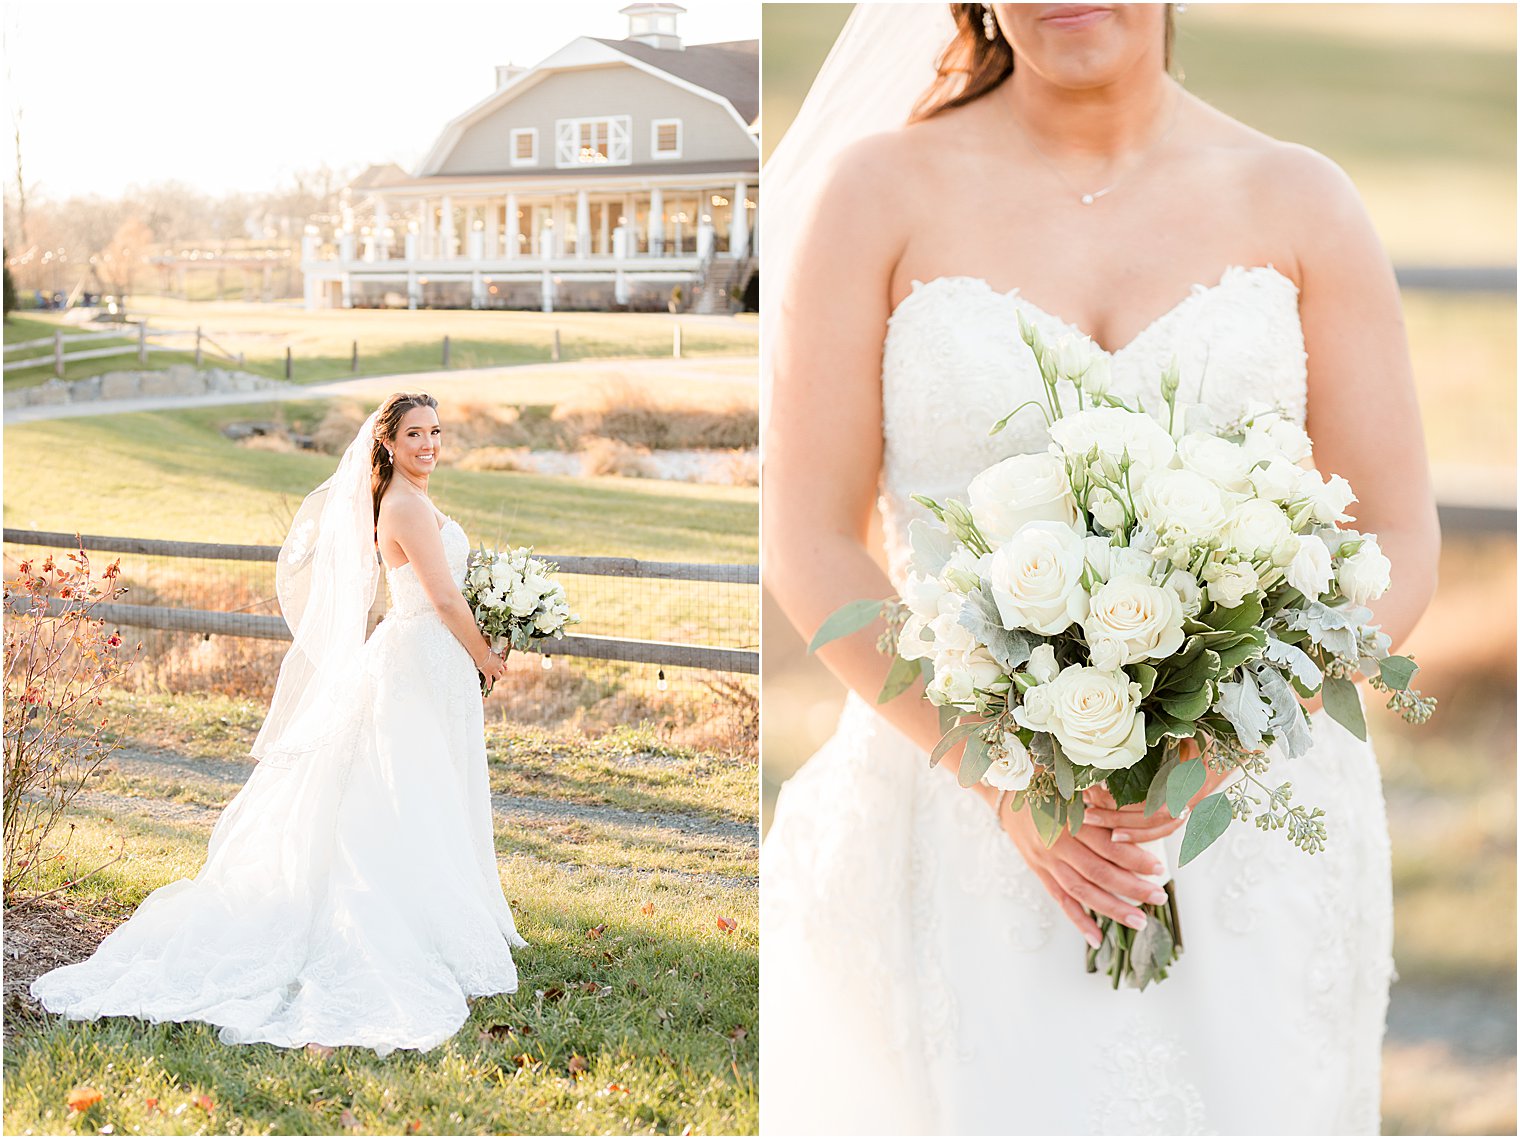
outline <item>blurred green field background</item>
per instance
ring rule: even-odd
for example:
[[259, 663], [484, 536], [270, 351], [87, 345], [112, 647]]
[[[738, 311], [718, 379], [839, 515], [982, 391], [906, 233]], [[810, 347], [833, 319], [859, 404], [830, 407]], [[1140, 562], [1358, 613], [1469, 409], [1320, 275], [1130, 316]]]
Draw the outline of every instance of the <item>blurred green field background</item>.
[[[1384, 1130], [1391, 1134], [1513, 1134], [1515, 1130], [1516, 567], [1514, 533], [1460, 533], [1447, 528], [1438, 599], [1407, 646], [1423, 663], [1422, 683], [1443, 700], [1434, 723], [1417, 732], [1376, 708], [1371, 720], [1386, 780], [1394, 851], [1397, 969], [1385, 1057]], [[1516, 7], [1502, 4], [1192, 5], [1179, 18], [1175, 69], [1189, 90], [1258, 129], [1317, 148], [1339, 162], [1355, 180], [1395, 265], [1512, 266], [1516, 257]], [[1408, 332], [1438, 491], [1444, 501], [1514, 504], [1516, 329], [1514, 295], [1405, 291]], [[777, 788], [831, 733], [842, 694], [830, 675], [808, 657], [780, 611], [767, 597], [764, 613], [764, 810], [767, 823]], [[767, 154], [783, 135], [852, 5], [772, 4], [764, 7], [764, 117]]]

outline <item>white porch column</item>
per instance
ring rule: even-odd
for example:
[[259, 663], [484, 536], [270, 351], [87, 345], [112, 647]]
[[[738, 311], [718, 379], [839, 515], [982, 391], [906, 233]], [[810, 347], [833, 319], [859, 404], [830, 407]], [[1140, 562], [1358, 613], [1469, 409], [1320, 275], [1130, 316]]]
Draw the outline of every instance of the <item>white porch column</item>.
[[442, 258], [448, 260], [454, 258], [454, 251], [455, 229], [453, 219], [453, 209], [451, 196], [443, 195], [441, 206], [441, 237], [442, 245], [441, 254]]
[[500, 208], [494, 200], [485, 207], [486, 218], [485, 229], [485, 256], [489, 259], [496, 259], [499, 255], [499, 238], [500, 234], [499, 213]]
[[696, 253], [699, 258], [706, 258], [713, 249], [715, 230], [710, 219], [705, 216], [698, 224], [696, 238]]
[[649, 249], [650, 255], [659, 255], [663, 253], [665, 236], [664, 223], [663, 194], [659, 186], [651, 189], [648, 232]]
[[729, 246], [730, 256], [737, 258], [745, 254], [749, 236], [747, 212], [744, 205], [747, 193], [747, 184], [741, 181], [735, 184], [733, 197], [731, 201], [731, 220], [729, 234]]
[[404, 235], [404, 257], [407, 262], [412, 262], [416, 260], [418, 256], [419, 236], [417, 233], [409, 231]]
[[589, 198], [587, 190], [581, 189], [577, 192], [576, 207], [576, 222], [577, 242], [576, 255], [578, 259], [584, 259], [589, 256], [591, 243]]
[[338, 236], [339, 260], [346, 262], [352, 261], [355, 256], [355, 235], [350, 231], [345, 230], [340, 232]]
[[[420, 298], [420, 289], [415, 270], [409, 268], [407, 274], [407, 287], [408, 309], [413, 310], [418, 309]], [[413, 235], [408, 235], [410, 241]]]
[[422, 249], [421, 254], [423, 258], [436, 258], [438, 254], [436, 231], [436, 222], [432, 200], [424, 197], [422, 204]]
[[600, 217], [598, 243], [596, 251], [599, 255], [608, 256], [611, 252], [609, 233], [610, 225], [610, 213], [613, 203], [603, 202]]
[[477, 269], [472, 271], [471, 280], [471, 305], [474, 310], [483, 308], [486, 295], [484, 281], [481, 272]]
[[545, 269], [542, 273], [541, 282], [541, 308], [543, 312], [551, 314], [554, 310], [555, 293], [553, 277], [549, 270]]
[[519, 253], [518, 201], [516, 193], [508, 193], [506, 197], [505, 217], [505, 255], [507, 259], [515, 259]]
[[386, 260], [390, 258], [390, 236], [387, 232], [390, 224], [389, 219], [388, 206], [384, 197], [376, 196], [375, 201], [375, 210], [374, 233], [378, 260]]

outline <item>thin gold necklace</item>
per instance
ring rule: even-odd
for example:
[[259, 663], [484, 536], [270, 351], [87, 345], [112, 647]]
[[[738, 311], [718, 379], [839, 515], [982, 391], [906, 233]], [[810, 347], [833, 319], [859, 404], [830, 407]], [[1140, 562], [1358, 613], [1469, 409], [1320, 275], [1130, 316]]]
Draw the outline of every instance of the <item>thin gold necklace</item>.
[[1023, 123], [1015, 115], [1015, 121], [1029, 146], [1051, 170], [1062, 184], [1084, 205], [1091, 205], [1121, 184], [1124, 179], [1144, 165], [1151, 155], [1170, 135], [1180, 119], [1181, 92], [1175, 96], [1171, 120], [1163, 133], [1144, 149], [1135, 163], [1107, 186], [1092, 192], [1083, 192], [1077, 189], [1048, 155], [1041, 150]]

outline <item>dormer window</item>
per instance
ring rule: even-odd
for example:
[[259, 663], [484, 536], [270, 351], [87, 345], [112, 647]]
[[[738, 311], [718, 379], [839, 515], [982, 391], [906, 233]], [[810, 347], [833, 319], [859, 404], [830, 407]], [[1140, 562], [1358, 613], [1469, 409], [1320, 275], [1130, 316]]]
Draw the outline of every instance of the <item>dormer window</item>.
[[537, 151], [538, 139], [538, 132], [536, 128], [518, 128], [510, 131], [510, 153], [511, 165], [515, 167], [537, 165], [538, 161]]
[[593, 165], [625, 165], [631, 163], [630, 129], [631, 121], [629, 116], [611, 116], [607, 117], [558, 120], [556, 124], [556, 166], [569, 167]]
[[682, 124], [680, 119], [657, 119], [652, 122], [651, 131], [651, 153], [653, 158], [680, 158], [682, 151]]

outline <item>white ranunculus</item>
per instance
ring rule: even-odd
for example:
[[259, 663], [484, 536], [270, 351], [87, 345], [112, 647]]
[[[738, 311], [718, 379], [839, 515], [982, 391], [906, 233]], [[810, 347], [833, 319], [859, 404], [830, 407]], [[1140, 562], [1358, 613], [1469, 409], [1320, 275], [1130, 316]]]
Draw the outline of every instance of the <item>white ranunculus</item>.
[[1284, 539], [1292, 537], [1292, 528], [1287, 516], [1275, 503], [1264, 499], [1248, 499], [1232, 509], [1222, 532], [1223, 545], [1250, 558], [1263, 554], [1270, 556]]
[[983, 781], [995, 788], [1006, 791], [1021, 791], [1027, 788], [1034, 773], [1035, 766], [1026, 747], [1016, 734], [1007, 731], [1002, 736], [999, 746], [994, 748], [993, 761], [983, 777]]
[[1342, 594], [1356, 605], [1364, 605], [1381, 597], [1391, 585], [1391, 564], [1381, 550], [1376, 538], [1371, 535], [1364, 535], [1359, 549], [1349, 557], [1341, 561], [1335, 574]]
[[1233, 563], [1223, 562], [1213, 562], [1205, 567], [1203, 576], [1207, 587], [1210, 601], [1230, 610], [1240, 605], [1247, 595], [1254, 593], [1259, 588], [1259, 579], [1255, 568], [1248, 562]]
[[1075, 763], [1110, 770], [1128, 768], [1140, 760], [1146, 752], [1144, 715], [1140, 710], [1140, 685], [1121, 672], [1110, 672], [1075, 664], [1062, 671], [1053, 681], [1025, 692], [1023, 704], [1013, 713], [1018, 723], [1033, 730], [1053, 732], [1068, 758]]
[[[1184, 614], [1181, 602], [1173, 591], [1154, 584], [1144, 575], [1124, 574], [1115, 576], [1091, 594], [1087, 616], [1082, 623], [1097, 667], [1107, 669], [1149, 659], [1162, 659], [1175, 654], [1182, 645]], [[1100, 642], [1113, 643], [1123, 650], [1116, 666], [1106, 656], [1101, 662], [1095, 647]]]
[[939, 578], [916, 572], [909, 573], [901, 591], [901, 598], [912, 613], [923, 618], [927, 621], [938, 615], [941, 601], [947, 591], [946, 586]]
[[1176, 595], [1186, 617], [1196, 616], [1202, 608], [1202, 590], [1193, 574], [1185, 569], [1175, 569], [1166, 579], [1164, 586]]
[[1080, 456], [1097, 447], [1100, 454], [1116, 459], [1127, 451], [1133, 465], [1145, 470], [1158, 470], [1168, 466], [1175, 454], [1175, 443], [1162, 425], [1144, 413], [1131, 412], [1120, 408], [1103, 407], [1069, 414], [1056, 420], [1049, 432], [1054, 443], [1067, 455]]
[[1047, 643], [1043, 643], [1034, 648], [1024, 669], [1040, 684], [1047, 684], [1057, 676], [1060, 670], [1057, 664], [1053, 646]]
[[931, 702], [937, 705], [969, 705], [974, 703], [976, 690], [987, 690], [999, 687], [1004, 678], [1002, 671], [986, 649], [978, 647], [968, 652], [950, 652], [935, 655], [935, 675], [925, 691]]
[[1301, 537], [1297, 552], [1286, 568], [1286, 576], [1290, 585], [1309, 599], [1317, 599], [1328, 590], [1333, 574], [1331, 553], [1322, 538], [1312, 534]]
[[1262, 461], [1249, 472], [1249, 482], [1256, 495], [1280, 504], [1301, 496], [1305, 470], [1276, 455]]
[[1300, 492], [1313, 503], [1313, 518], [1322, 524], [1329, 525], [1348, 520], [1350, 516], [1345, 513], [1347, 507], [1357, 500], [1349, 484], [1341, 475], [1331, 475], [1329, 479], [1322, 479], [1317, 472], [1304, 471]]
[[539, 632], [548, 633], [560, 626], [561, 618], [551, 610], [545, 610], [536, 617], [534, 623], [535, 627]]
[[1126, 511], [1122, 502], [1110, 491], [1103, 487], [1094, 488], [1088, 498], [1088, 508], [1095, 521], [1106, 530], [1113, 532], [1120, 530], [1126, 522]]
[[1165, 540], [1196, 542], [1217, 538], [1227, 518], [1227, 505], [1222, 491], [1213, 481], [1192, 471], [1179, 469], [1157, 472], [1148, 478], [1140, 492], [1137, 505], [1141, 518]]
[[1274, 453], [1280, 454], [1292, 463], [1298, 463], [1310, 457], [1312, 450], [1312, 445], [1309, 437], [1300, 425], [1285, 418], [1279, 412], [1256, 416], [1246, 430], [1243, 447], [1257, 457], [1265, 457]]
[[1089, 639], [1089, 661], [1092, 667], [1107, 672], [1115, 672], [1125, 665], [1126, 648], [1121, 642], [1106, 639]]
[[1014, 455], [982, 471], [969, 483], [968, 496], [972, 516], [982, 534], [994, 546], [1007, 541], [1027, 522], [1043, 520], [1076, 525], [1077, 508], [1068, 483], [1065, 465], [1058, 457], [1048, 453]]
[[1243, 493], [1249, 490], [1249, 474], [1253, 459], [1242, 447], [1218, 436], [1204, 433], [1191, 433], [1184, 436], [1178, 444], [1178, 454], [1184, 468], [1204, 476], [1228, 491]]
[[1087, 594], [1080, 583], [1085, 563], [1081, 536], [1072, 527], [1056, 522], [1034, 522], [1025, 525], [1011, 540], [993, 553], [986, 571], [1003, 625], [1008, 629], [1021, 629], [1049, 636], [1063, 631], [1086, 614]]

